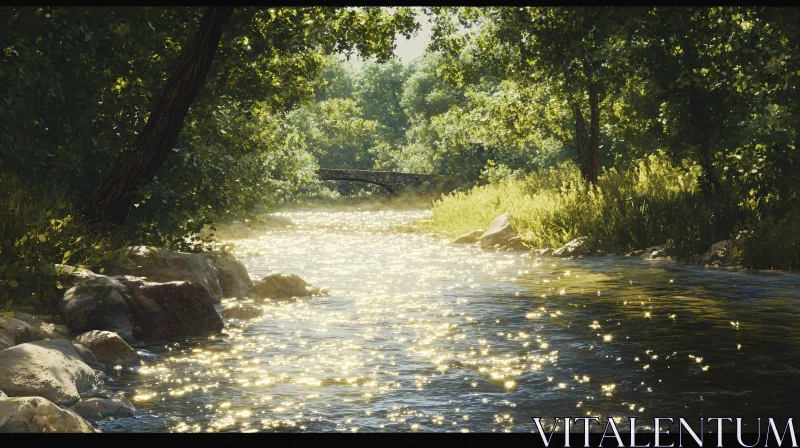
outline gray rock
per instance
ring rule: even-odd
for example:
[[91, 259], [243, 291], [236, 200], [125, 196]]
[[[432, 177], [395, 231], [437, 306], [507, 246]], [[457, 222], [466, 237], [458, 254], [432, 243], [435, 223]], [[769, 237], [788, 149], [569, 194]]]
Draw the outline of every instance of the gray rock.
[[220, 239], [251, 239], [257, 237], [257, 232], [238, 220], [234, 220], [231, 224], [217, 226], [216, 236]]
[[707, 266], [719, 267], [722, 266], [733, 266], [738, 265], [741, 257], [741, 250], [732, 240], [723, 240], [712, 245], [710, 249], [702, 256], [703, 263]]
[[634, 250], [624, 255], [627, 257], [641, 257], [646, 252], [643, 250]]
[[506, 241], [501, 247], [502, 250], [515, 251], [525, 251], [529, 250], [528, 247], [523, 244], [521, 236], [515, 236]]
[[202, 285], [192, 282], [178, 282], [156, 283], [129, 276], [97, 278], [77, 285], [66, 292], [60, 304], [61, 314], [72, 332], [81, 333], [93, 330], [106, 330], [116, 333], [128, 343], [165, 341], [188, 336], [203, 336], [219, 333], [224, 325], [207, 291]]
[[225, 307], [222, 312], [223, 317], [241, 319], [249, 319], [263, 316], [264, 312], [262, 308], [252, 305], [235, 303]]
[[76, 342], [72, 342], [73, 347], [87, 365], [88, 365], [93, 369], [98, 371], [102, 371], [107, 367], [98, 361], [97, 360], [92, 352], [86, 347], [81, 344]]
[[72, 404], [80, 398], [80, 394], [97, 386], [99, 378], [96, 372], [84, 362], [80, 355], [69, 341], [58, 339], [57, 340], [41, 341], [21, 344], [0, 352], [0, 389], [10, 396], [37, 396], [45, 398], [57, 404]]
[[16, 345], [14, 336], [8, 332], [4, 330], [0, 329], [0, 351]]
[[92, 433], [97, 432], [90, 423], [72, 411], [61, 408], [43, 397], [34, 397], [11, 398], [0, 400], [0, 433]]
[[107, 419], [114, 419], [124, 417], [131, 417], [135, 415], [135, 408], [133, 404], [122, 395], [111, 397], [82, 398], [79, 402], [69, 408], [88, 421], [94, 422]]
[[63, 298], [59, 303], [59, 307], [67, 327], [77, 334], [93, 330], [106, 330], [115, 332], [127, 341], [135, 342], [133, 321], [127, 298], [127, 287], [116, 278], [112, 277], [101, 276], [80, 283], [66, 291]]
[[450, 244], [471, 244], [476, 243], [483, 234], [484, 234], [485, 230], [481, 229], [477, 229], [462, 235], [454, 239]]
[[8, 318], [0, 317], [0, 333], [4, 333], [12, 338], [15, 344], [19, 344], [23, 343], [36, 341], [44, 339], [44, 336], [38, 327], [16, 318]]
[[107, 270], [108, 276], [127, 275], [143, 278], [148, 281], [160, 283], [178, 281], [188, 281], [197, 283], [203, 286], [216, 303], [223, 297], [222, 290], [213, 261], [201, 253], [187, 253], [170, 251], [165, 249], [143, 246], [135, 246], [122, 249], [116, 253], [118, 257], [127, 257], [120, 261], [112, 262]]
[[560, 248], [554, 251], [552, 255], [556, 257], [563, 257], [580, 256], [591, 255], [595, 253], [594, 247], [587, 237], [580, 237], [570, 241]]
[[69, 265], [57, 264], [55, 266], [55, 270], [57, 274], [65, 278], [68, 285], [73, 285], [79, 282], [103, 276], [86, 269]]
[[506, 212], [497, 217], [490, 225], [486, 231], [482, 234], [479, 240], [482, 247], [487, 248], [498, 244], [502, 244], [514, 237], [517, 236], [517, 232], [513, 227], [511, 223], [511, 217], [510, 213]]
[[70, 335], [66, 326], [48, 323], [48, 320], [55, 320], [55, 316], [32, 315], [27, 313], [15, 312], [14, 314], [14, 318], [23, 321], [34, 328], [38, 328], [38, 332], [37, 336], [41, 339], [69, 339]]
[[215, 251], [202, 253], [204, 256], [211, 260], [217, 273], [218, 280], [221, 288], [223, 297], [242, 297], [246, 295], [248, 290], [253, 286], [252, 280], [243, 264], [233, 255], [227, 252]]
[[252, 298], [267, 299], [276, 299], [298, 297], [305, 297], [320, 293], [320, 289], [311, 287], [311, 285], [298, 276], [293, 274], [289, 275], [283, 274], [273, 274], [265, 277], [257, 283], [248, 291], [247, 296]]
[[545, 248], [541, 249], [532, 249], [532, 254], [536, 257], [544, 257], [551, 256], [553, 251], [551, 248]]
[[140, 358], [136, 351], [117, 334], [109, 331], [94, 330], [82, 334], [76, 337], [76, 341], [90, 350], [97, 361], [105, 365], [106, 369], [111, 369], [118, 365], [124, 367], [140, 363]]

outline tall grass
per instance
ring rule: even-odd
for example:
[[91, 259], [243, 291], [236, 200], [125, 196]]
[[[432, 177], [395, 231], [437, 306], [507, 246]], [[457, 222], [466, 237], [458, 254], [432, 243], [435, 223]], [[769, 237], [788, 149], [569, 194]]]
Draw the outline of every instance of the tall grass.
[[747, 226], [751, 229], [751, 238], [743, 245], [745, 266], [771, 268], [794, 269], [800, 267], [800, 213], [795, 212], [779, 219], [757, 219], [751, 204], [740, 191], [726, 184], [710, 198], [703, 194], [698, 183], [699, 167], [685, 163], [680, 166], [673, 165], [662, 155], [652, 155], [623, 170], [609, 169], [601, 175], [596, 185], [584, 183], [575, 164], [569, 163], [532, 173], [521, 179], [512, 179], [476, 187], [467, 192], [454, 193], [434, 202], [432, 221], [426, 225], [431, 229], [457, 235], [479, 228], [486, 229], [490, 222], [503, 212], [510, 212], [516, 229], [527, 246], [538, 248], [556, 248], [579, 236], [588, 236], [599, 248], [609, 252], [622, 253], [670, 242], [679, 258], [696, 261], [715, 242], [731, 238], [734, 232]]
[[579, 236], [588, 236], [602, 247], [611, 250], [630, 250], [662, 243], [670, 236], [670, 227], [675, 217], [698, 195], [697, 166], [674, 167], [660, 157], [652, 156], [626, 171], [606, 170], [595, 186], [584, 182], [577, 167], [570, 162], [531, 174], [521, 179], [511, 179], [497, 183], [476, 187], [469, 191], [457, 193], [444, 197], [433, 205], [432, 228], [454, 234], [464, 233], [477, 228], [485, 228], [498, 215], [507, 211], [512, 214], [515, 226], [525, 242], [532, 247], [558, 247]]

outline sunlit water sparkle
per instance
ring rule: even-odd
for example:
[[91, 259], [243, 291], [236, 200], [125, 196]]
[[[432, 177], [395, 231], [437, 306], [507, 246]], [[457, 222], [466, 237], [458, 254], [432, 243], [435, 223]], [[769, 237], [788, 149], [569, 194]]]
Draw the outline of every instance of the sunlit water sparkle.
[[310, 431], [316, 432], [435, 431], [474, 432], [535, 431], [531, 417], [576, 416], [637, 417], [644, 423], [656, 416], [695, 418], [701, 416], [790, 417], [800, 397], [796, 382], [800, 375], [800, 276], [782, 273], [759, 273], [685, 267], [669, 261], [650, 261], [617, 257], [579, 260], [536, 259], [525, 253], [482, 250], [474, 246], [451, 246], [443, 237], [398, 231], [397, 226], [425, 217], [428, 211], [317, 211], [285, 213], [297, 226], [263, 232], [257, 239], [237, 240], [235, 252], [255, 280], [275, 272], [296, 274], [331, 293], [326, 297], [264, 303], [265, 316], [250, 320], [225, 319], [224, 334], [142, 349], [143, 367], [112, 373], [107, 387], [124, 392], [137, 406], [136, 416], [98, 423], [103, 432]]

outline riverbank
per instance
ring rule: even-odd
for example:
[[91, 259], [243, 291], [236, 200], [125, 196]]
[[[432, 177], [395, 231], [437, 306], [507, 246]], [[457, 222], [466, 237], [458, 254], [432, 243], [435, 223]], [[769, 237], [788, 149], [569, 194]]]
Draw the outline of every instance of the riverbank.
[[671, 258], [690, 264], [709, 264], [706, 256], [713, 246], [724, 241], [730, 242], [726, 264], [756, 269], [800, 270], [800, 213], [796, 210], [770, 215], [758, 210], [755, 203], [739, 197], [732, 191], [722, 191], [715, 199], [704, 196], [697, 181], [698, 166], [675, 167], [659, 157], [653, 156], [622, 173], [612, 169], [602, 174], [596, 186], [586, 185], [573, 165], [565, 165], [518, 178], [473, 188], [469, 191], [447, 195], [432, 204], [432, 217], [420, 225], [427, 230], [440, 232], [454, 238], [479, 229], [486, 229], [495, 218], [504, 213], [510, 213], [512, 223], [526, 249], [556, 250], [579, 238], [586, 238], [595, 252], [624, 255], [664, 245]]

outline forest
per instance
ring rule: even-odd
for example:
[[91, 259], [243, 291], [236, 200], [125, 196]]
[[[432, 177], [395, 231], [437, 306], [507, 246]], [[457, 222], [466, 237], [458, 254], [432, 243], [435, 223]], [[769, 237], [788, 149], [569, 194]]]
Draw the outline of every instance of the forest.
[[[93, 266], [110, 259], [120, 246], [143, 245], [202, 252], [214, 238], [197, 236], [201, 228], [243, 218], [256, 209], [276, 210], [285, 205], [372, 199], [386, 195], [379, 186], [318, 182], [316, 168], [340, 168], [448, 175], [458, 179], [458, 188], [432, 200], [429, 229], [456, 235], [487, 225], [496, 215], [509, 210], [527, 248], [558, 247], [578, 236], [588, 236], [605, 251], [619, 254], [669, 242], [679, 259], [691, 261], [721, 239], [741, 240], [738, 263], [751, 269], [800, 269], [800, 7], [400, 7], [246, 7], [1, 7], [0, 124], [0, 312], [18, 304], [49, 304], [62, 286], [56, 264]], [[418, 15], [425, 14], [432, 20], [432, 40], [422, 57], [404, 64], [392, 56], [395, 43], [419, 31]], [[349, 63], [354, 56], [365, 60], [361, 67]]]

